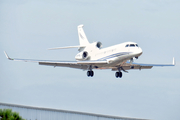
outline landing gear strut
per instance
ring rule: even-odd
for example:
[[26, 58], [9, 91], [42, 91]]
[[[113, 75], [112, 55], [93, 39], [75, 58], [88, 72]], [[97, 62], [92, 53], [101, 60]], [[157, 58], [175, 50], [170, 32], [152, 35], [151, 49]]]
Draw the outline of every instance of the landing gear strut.
[[92, 66], [90, 65], [88, 69], [90, 70], [88, 71], [87, 72], [87, 76], [89, 77], [93, 77], [94, 76], [94, 72], [92, 70]]
[[90, 76], [93, 77], [94, 76], [94, 72], [92, 71], [87, 71], [87, 76], [90, 77]]

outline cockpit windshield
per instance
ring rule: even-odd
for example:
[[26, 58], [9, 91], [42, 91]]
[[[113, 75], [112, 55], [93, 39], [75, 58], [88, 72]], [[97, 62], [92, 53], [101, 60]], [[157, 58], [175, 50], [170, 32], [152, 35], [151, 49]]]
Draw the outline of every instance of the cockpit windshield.
[[124, 47], [138, 47], [138, 45], [136, 44], [128, 44]]
[[135, 45], [134, 44], [130, 44], [130, 47], [135, 47]]

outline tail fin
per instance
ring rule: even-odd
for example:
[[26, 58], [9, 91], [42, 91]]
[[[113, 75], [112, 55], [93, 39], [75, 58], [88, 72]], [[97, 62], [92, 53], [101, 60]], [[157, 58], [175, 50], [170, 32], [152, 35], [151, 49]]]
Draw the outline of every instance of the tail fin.
[[78, 28], [78, 33], [80, 46], [85, 46], [89, 44], [89, 42], [85, 34], [83, 29], [83, 25], [79, 25]]

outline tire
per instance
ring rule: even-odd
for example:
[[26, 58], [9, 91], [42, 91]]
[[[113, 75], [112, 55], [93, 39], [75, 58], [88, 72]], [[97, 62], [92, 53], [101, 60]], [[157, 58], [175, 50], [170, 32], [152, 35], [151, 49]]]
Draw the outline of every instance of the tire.
[[119, 76], [119, 72], [116, 72], [115, 75], [117, 79]]
[[121, 79], [122, 76], [122, 72], [119, 72], [119, 76]]
[[91, 72], [89, 71], [87, 71], [87, 75], [88, 77], [91, 76]]
[[93, 71], [89, 71], [91, 72], [91, 77], [95, 76], [94, 75], [94, 72]]

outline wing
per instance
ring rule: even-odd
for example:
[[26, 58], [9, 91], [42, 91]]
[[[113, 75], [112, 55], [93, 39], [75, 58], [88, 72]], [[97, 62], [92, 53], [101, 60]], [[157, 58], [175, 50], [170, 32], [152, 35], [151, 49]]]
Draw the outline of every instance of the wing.
[[40, 60], [26, 59], [10, 58], [5, 51], [4, 52], [6, 56], [9, 60], [19, 61], [30, 62], [35, 62], [40, 64], [38, 65], [43, 65], [52, 66], [57, 67], [55, 66], [64, 67], [68, 67], [73, 68], [87, 70], [91, 64], [92, 66], [92, 67], [96, 68], [96, 66], [107, 64], [107, 61], [98, 61], [100, 60], [96, 61], [64, 61], [48, 60]]
[[[155, 66], [156, 67], [172, 66], [175, 66], [175, 60], [173, 57], [173, 61], [172, 64], [151, 64], [137, 63], [132, 63], [132, 64], [128, 61], [122, 64], [121, 67], [121, 68], [123, 71], [133, 69], [140, 69], [138, 70], [145, 69], [150, 69]], [[117, 71], [118, 69], [119, 68], [115, 67], [111, 69], [114, 71]]]

